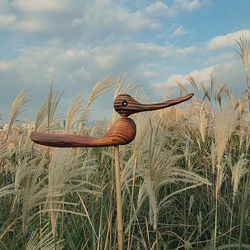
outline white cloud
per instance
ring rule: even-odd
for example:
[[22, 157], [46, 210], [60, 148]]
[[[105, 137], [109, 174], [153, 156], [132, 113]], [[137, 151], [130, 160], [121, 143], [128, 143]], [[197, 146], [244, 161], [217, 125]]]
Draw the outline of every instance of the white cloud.
[[80, 24], [82, 24], [84, 20], [81, 18], [74, 18], [72, 21], [72, 26], [82, 25]]
[[48, 27], [49, 29], [49, 24], [43, 21], [39, 21], [35, 19], [36, 20], [24, 20], [16, 23], [14, 27], [14, 29], [27, 33], [38, 33], [47, 30]]
[[66, 0], [52, 0], [54, 1], [48, 0], [15, 0], [10, 4], [14, 7], [23, 12], [59, 12], [67, 10], [70, 6], [70, 2]]
[[194, 46], [191, 46], [189, 47], [177, 49], [177, 52], [181, 55], [187, 55], [195, 53], [198, 49], [198, 48]]
[[185, 29], [184, 30], [183, 26], [179, 26], [170, 36], [170, 38], [172, 38], [178, 36], [185, 35], [187, 33]]
[[[82, 41], [93, 41], [93, 37], [97, 37], [101, 40], [108, 37], [113, 36], [117, 37], [140, 32], [149, 31], [161, 28], [164, 20], [163, 18], [168, 18], [180, 14], [181, 12], [190, 11], [200, 7], [203, 3], [198, 0], [175, 0], [172, 5], [168, 6], [162, 1], [157, 1], [142, 8], [132, 9], [125, 5], [113, 0], [88, 0], [84, 1], [56, 0], [15, 0], [11, 1], [1, 0], [0, 9], [2, 5], [6, 15], [0, 23], [13, 23], [13, 30], [23, 33], [31, 33], [35, 35], [50, 37], [53, 39], [57, 37], [62, 37], [66, 39], [71, 39], [75, 37]], [[178, 31], [183, 33], [183, 30]]]
[[235, 41], [239, 39], [241, 35], [243, 35], [248, 39], [250, 39], [250, 30], [242, 30], [235, 32], [227, 34], [227, 35], [222, 36], [218, 36], [212, 39], [208, 44], [207, 49], [210, 50], [215, 50], [222, 49], [226, 48], [231, 47], [235, 44]]
[[199, 0], [194, 0], [190, 2], [188, 1], [179, 1], [182, 2], [183, 7], [188, 10], [191, 10], [199, 8], [202, 4]]
[[[66, 0], [0, 0], [0, 27], [7, 27], [9, 35], [4, 38], [0, 48], [3, 55], [0, 64], [1, 87], [5, 89], [0, 98], [0, 107], [9, 99], [15, 89], [17, 93], [24, 86], [32, 90], [38, 99], [33, 100], [34, 109], [40, 105], [39, 97], [43, 99], [48, 91], [51, 80], [57, 84], [56, 89], [66, 89], [69, 96], [72, 96], [82, 89], [87, 94], [92, 88], [95, 82], [111, 74], [115, 76], [121, 72], [126, 73], [131, 81], [137, 83], [143, 83], [146, 92], [148, 87], [153, 94], [152, 87], [155, 82], [163, 82], [174, 67], [178, 68], [178, 72], [185, 72], [186, 57], [199, 51], [196, 57], [190, 59], [188, 69], [202, 59], [209, 57], [203, 65], [213, 65], [200, 70], [195, 70], [191, 72], [198, 80], [207, 81], [210, 71], [218, 68], [209, 56], [205, 55], [206, 51], [202, 51], [193, 45], [191, 39], [186, 41], [187, 47], [182, 47], [169, 43], [164, 43], [166, 36], [171, 29], [166, 27], [171, 24], [172, 17], [200, 8], [206, 2], [201, 0], [181, 0], [165, 1], [140, 1], [141, 9], [133, 1], [95, 0], [74, 1]], [[181, 25], [173, 32], [172, 37], [183, 35], [187, 32]], [[185, 75], [172, 75], [168, 80], [172, 85], [175, 79], [184, 80]], [[233, 70], [225, 70], [225, 76], [232, 76]], [[158, 34], [166, 34], [158, 38]]]
[[153, 3], [146, 7], [145, 7], [143, 11], [144, 15], [151, 15], [156, 16], [157, 14], [158, 18], [160, 16], [167, 16], [168, 14], [169, 7], [164, 3], [160, 1], [156, 1], [158, 2]]
[[135, 11], [133, 12], [128, 9], [124, 7], [107, 0], [108, 1], [97, 1], [89, 3], [84, 10], [83, 20], [83, 25], [88, 27], [88, 29], [94, 32], [98, 32], [102, 33], [108, 30], [112, 30], [113, 33], [130, 32], [139, 32], [144, 30], [144, 29], [153, 27], [154, 21], [146, 17], [139, 11]]
[[157, 1], [144, 8], [141, 12], [143, 13], [143, 15], [152, 17], [158, 19], [156, 18], [163, 17], [173, 17], [179, 15], [181, 12], [192, 11], [200, 7], [207, 2], [205, 1], [201, 2], [198, 0], [191, 0], [193, 1], [187, 0], [174, 0], [174, 3], [170, 6], [166, 5], [165, 3], [161, 1]]
[[48, 0], [15, 0], [12, 2], [5, 3], [5, 10], [10, 13], [15, 13], [17, 19], [12, 21], [14, 30], [23, 33], [31, 33], [42, 36], [50, 37], [53, 39], [57, 37], [62, 37], [65, 39], [77, 39], [80, 41], [86, 41], [93, 42], [93, 38], [102, 40], [107, 37], [114, 36], [118, 37], [129, 33], [142, 32], [142, 31], [155, 29], [160, 27], [160, 22], [144, 15], [140, 10], [131, 10], [120, 4], [111, 0], [95, 0], [97, 1], [87, 0], [82, 3], [81, 1], [57, 0], [52, 1]]
[[[239, 59], [234, 58], [234, 59], [228, 62], [221, 63], [208, 66], [199, 70], [194, 70], [187, 74], [186, 75], [182, 74], [174, 74], [168, 77], [167, 81], [163, 83], [158, 85], [158, 88], [161, 88], [166, 85], [171, 88], [172, 87], [177, 87], [176, 82], [180, 82], [185, 85], [192, 86], [188, 83], [187, 78], [188, 76], [192, 76], [198, 84], [202, 82], [205, 86], [209, 86], [210, 82], [210, 76], [212, 72], [216, 78], [216, 82], [219, 86], [226, 83], [229, 89], [234, 93], [238, 93], [244, 90], [245, 88], [244, 76], [244, 72], [241, 63]], [[194, 90], [191, 87], [190, 90]]]
[[151, 43], [138, 43], [132, 42], [130, 43], [121, 43], [114, 45], [103, 45], [78, 49], [63, 49], [59, 47], [35, 48], [25, 48], [21, 50], [21, 55], [15, 59], [10, 60], [0, 61], [0, 66], [1, 84], [7, 84], [6, 88], [15, 89], [17, 85], [31, 87], [35, 92], [39, 89], [44, 91], [48, 87], [43, 83], [50, 83], [53, 79], [61, 84], [61, 89], [67, 89], [70, 83], [72, 91], [75, 89], [82, 89], [82, 82], [89, 83], [84, 86], [87, 90], [91, 89], [91, 83], [97, 81], [110, 74], [117, 75], [121, 72], [133, 76], [135, 81], [145, 81], [147, 83], [162, 74], [162, 68], [160, 60], [165, 60], [169, 58], [174, 57], [179, 54], [182, 55], [183, 52], [178, 52], [179, 48], [170, 45], [166, 46], [161, 46]]
[[[0, 105], [9, 103], [16, 93], [25, 86], [35, 94], [35, 99], [32, 100], [32, 110], [29, 116], [33, 115], [32, 119], [34, 119], [34, 115], [42, 101], [45, 97], [48, 91], [51, 81], [54, 80], [57, 88], [67, 90], [67, 94], [72, 97], [82, 89], [87, 97], [95, 82], [111, 74], [117, 76], [121, 72], [133, 77], [134, 82], [148, 82], [156, 77], [159, 72], [160, 65], [150, 65], [145, 63], [153, 59], [157, 59], [161, 56], [163, 58], [168, 56], [168, 48], [158, 46], [153, 44], [131, 43], [126, 44], [120, 44], [109, 46], [105, 46], [87, 47], [83, 49], [63, 49], [58, 47], [42, 48], [25, 48], [21, 50], [21, 54], [18, 58], [6, 61], [0, 61], [1, 87], [5, 89], [0, 98]], [[8, 117], [8, 110], [1, 110], [5, 118]], [[68, 105], [63, 99], [62, 101], [63, 108]]]
[[191, 11], [192, 11], [200, 7], [206, 3], [206, 1], [201, 2], [198, 0], [191, 0], [193, 1], [185, 0], [175, 0], [173, 5], [169, 8], [169, 13], [168, 11], [169, 16], [175, 16], [182, 12]]
[[16, 16], [14, 15], [9, 15], [11, 14], [5, 15], [1, 15], [0, 13], [0, 28], [5, 28], [14, 23], [16, 19]]
[[209, 79], [210, 75], [213, 71], [214, 69], [214, 65], [207, 67], [200, 70], [194, 70], [188, 74], [187, 75], [177, 74], [172, 75], [169, 77], [164, 85], [171, 86], [176, 86], [176, 82], [180, 82], [184, 84], [187, 83], [187, 78], [189, 75], [193, 77], [196, 81], [200, 82], [204, 82], [206, 83]]

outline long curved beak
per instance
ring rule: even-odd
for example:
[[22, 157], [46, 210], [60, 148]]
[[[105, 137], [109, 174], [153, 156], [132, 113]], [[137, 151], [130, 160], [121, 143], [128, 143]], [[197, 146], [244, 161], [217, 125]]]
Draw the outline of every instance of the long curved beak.
[[165, 108], [176, 105], [177, 104], [181, 103], [188, 100], [192, 98], [194, 94], [188, 94], [188, 95], [181, 97], [179, 97], [174, 99], [159, 103], [151, 104], [140, 104], [139, 111], [137, 112], [147, 111], [151, 111]]

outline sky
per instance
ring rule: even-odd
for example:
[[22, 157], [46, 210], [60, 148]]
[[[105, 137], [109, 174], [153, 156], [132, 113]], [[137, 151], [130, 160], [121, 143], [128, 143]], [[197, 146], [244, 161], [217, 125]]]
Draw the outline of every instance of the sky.
[[[172, 96], [177, 97], [180, 91], [175, 81], [180, 81], [191, 91], [187, 82], [186, 77], [190, 74], [198, 82], [208, 85], [210, 74], [215, 73], [217, 85], [226, 83], [229, 89], [234, 93], [238, 94], [246, 88], [245, 78], [241, 60], [236, 51], [237, 46], [235, 42], [242, 34], [250, 41], [250, 0], [169, 0], [163, 1], [139, 0], [12, 0], [0, 0], [0, 111], [2, 122], [8, 122], [11, 105], [16, 96], [23, 88], [31, 92], [29, 105], [27, 110], [24, 114], [29, 120], [33, 120], [42, 102], [47, 95], [53, 79], [55, 90], [66, 90], [59, 108], [59, 112], [65, 115], [72, 99], [83, 90], [83, 100], [87, 100], [91, 90], [97, 81], [109, 76], [117, 77], [123, 73], [124, 80], [133, 84], [141, 84], [147, 98], [153, 101], [161, 101], [162, 95], [167, 97], [166, 86], [170, 91]], [[104, 94], [93, 103], [91, 119], [99, 120], [111, 118], [113, 107], [113, 100], [110, 94]]]

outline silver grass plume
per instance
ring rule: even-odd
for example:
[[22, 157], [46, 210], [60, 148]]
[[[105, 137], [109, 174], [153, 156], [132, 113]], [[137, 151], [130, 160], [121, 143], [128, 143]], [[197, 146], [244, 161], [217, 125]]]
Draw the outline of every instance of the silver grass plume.
[[[75, 150], [71, 149], [64, 149], [56, 148], [52, 150], [52, 154], [51, 165], [49, 169], [48, 178], [48, 187], [47, 200], [49, 208], [50, 216], [53, 234], [56, 235], [56, 231], [57, 221], [60, 211], [63, 213], [66, 212], [72, 212], [61, 209], [64, 203], [65, 203], [64, 199], [66, 195], [74, 192], [83, 193], [87, 193], [91, 194], [100, 195], [100, 193], [97, 186], [90, 183], [90, 182], [83, 180], [89, 175], [93, 173], [95, 166], [93, 160], [89, 159], [81, 160], [81, 154], [75, 154]], [[85, 176], [85, 178], [82, 177]]]
[[9, 117], [8, 129], [5, 141], [7, 141], [9, 135], [11, 131], [11, 129], [13, 125], [19, 114], [23, 112], [25, 109], [27, 105], [29, 98], [30, 93], [25, 93], [25, 89], [21, 90], [13, 102], [12, 105]]
[[[205, 184], [210, 185], [209, 181], [193, 172], [182, 169], [176, 167], [177, 162], [182, 156], [178, 155], [174, 155], [178, 145], [171, 146], [166, 139], [166, 129], [161, 131], [158, 123], [158, 126], [151, 127], [150, 133], [142, 146], [145, 149], [141, 153], [139, 157], [138, 166], [138, 173], [144, 180], [142, 187], [145, 191], [149, 199], [150, 214], [151, 222], [155, 230], [157, 229], [158, 212], [164, 205], [171, 196], [171, 194], [165, 197], [164, 196], [160, 202], [158, 199], [158, 193], [161, 187], [170, 183], [178, 183], [180, 182], [192, 184], [191, 186], [178, 190], [175, 194], [179, 193], [190, 188], [193, 188]], [[140, 196], [144, 199], [144, 195]], [[166, 148], [168, 144], [169, 149]], [[138, 199], [138, 202], [142, 203]], [[137, 203], [137, 209], [139, 208]]]
[[224, 150], [225, 152], [226, 145], [231, 136], [234, 129], [236, 118], [236, 117], [233, 106], [229, 104], [226, 107], [219, 111], [215, 114], [215, 121], [214, 125], [215, 137], [215, 145], [217, 156], [217, 160], [218, 166], [219, 166], [223, 156]]

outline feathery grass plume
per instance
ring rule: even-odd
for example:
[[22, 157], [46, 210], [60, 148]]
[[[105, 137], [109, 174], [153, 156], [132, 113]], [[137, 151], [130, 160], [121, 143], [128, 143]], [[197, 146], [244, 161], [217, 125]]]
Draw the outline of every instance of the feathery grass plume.
[[225, 162], [223, 162], [222, 164], [221, 162], [219, 169], [218, 168], [216, 179], [217, 177], [218, 182], [216, 187], [217, 193], [219, 193], [223, 182], [224, 181], [226, 169]]
[[188, 216], [190, 216], [192, 207], [194, 202], [194, 195], [191, 195], [189, 199], [189, 203]]
[[218, 220], [217, 222], [218, 214], [218, 202], [220, 187], [221, 186], [224, 174], [224, 165], [221, 164], [224, 152], [226, 148], [227, 143], [230, 138], [235, 126], [236, 117], [233, 106], [228, 103], [225, 108], [219, 111], [215, 114], [214, 128], [215, 134], [215, 146], [217, 158], [217, 166], [216, 164], [217, 172], [216, 180], [215, 193], [215, 217], [214, 238], [214, 247], [216, 247], [217, 233], [217, 226]]
[[210, 75], [210, 94], [212, 97], [213, 93], [215, 81], [215, 77], [216, 78], [214, 74], [212, 72]]
[[233, 201], [234, 201], [236, 196], [238, 192], [238, 189], [241, 178], [248, 172], [247, 166], [248, 165], [246, 164], [250, 162], [245, 158], [244, 159], [244, 155], [241, 155], [239, 159], [236, 164], [232, 165], [232, 164], [229, 165], [231, 170], [232, 175], [233, 193]]
[[208, 91], [203, 83], [201, 83], [201, 86], [204, 92], [204, 97], [203, 95], [202, 101], [203, 101], [207, 98], [210, 103], [211, 103], [211, 98], [209, 93], [209, 89]]
[[87, 103], [87, 109], [88, 109], [92, 102], [98, 97], [103, 94], [112, 90], [115, 83], [114, 79], [110, 77], [107, 77], [97, 82], [92, 90]]
[[205, 107], [204, 109], [205, 104], [203, 102], [201, 106], [200, 105], [200, 110], [198, 118], [199, 119], [198, 123], [199, 125], [199, 129], [202, 141], [204, 143], [206, 135], [206, 131], [208, 124], [208, 122], [206, 116]]
[[239, 146], [241, 150], [244, 143], [245, 142], [247, 142], [248, 136], [248, 128], [249, 130], [248, 122], [248, 118], [247, 105], [248, 101], [246, 96], [244, 96], [238, 101], [235, 107], [235, 110], [238, 110], [238, 114], [237, 121], [238, 126], [236, 128], [235, 134], [237, 134], [239, 136], [240, 142]]
[[[8, 155], [8, 146], [4, 144], [3, 144], [1, 145], [0, 146], [0, 168], [1, 172], [0, 173], [3, 173], [4, 171], [5, 166], [4, 161], [4, 160]], [[2, 142], [1, 140], [0, 142]]]
[[48, 101], [47, 103], [47, 97], [43, 102], [38, 111], [36, 117], [35, 121], [35, 125], [34, 130], [37, 131], [41, 129], [39, 128], [43, 125], [42, 124], [47, 117], [47, 105]]
[[[64, 202], [65, 195], [70, 194], [74, 192], [85, 193], [100, 195], [100, 192], [97, 191], [97, 186], [89, 182], [84, 180], [84, 176], [92, 174], [95, 168], [93, 160], [89, 159], [81, 160], [81, 155], [76, 155], [74, 150], [70, 149], [61, 149], [55, 148], [52, 152], [51, 166], [49, 170], [48, 179], [48, 186], [47, 201], [49, 206], [50, 216], [51, 223], [54, 236], [56, 235], [56, 228], [59, 212]], [[69, 210], [64, 212], [70, 212]]]
[[39, 230], [34, 230], [31, 234], [29, 239], [26, 245], [26, 250], [46, 250], [63, 249], [63, 241], [65, 240], [60, 240], [56, 242], [54, 242], [53, 233], [49, 231], [49, 223], [48, 223], [41, 229], [41, 233], [36, 232]]
[[[164, 124], [166, 124], [173, 127], [178, 126], [178, 123], [184, 118], [186, 113], [183, 107], [185, 108], [189, 106], [187, 104], [183, 105], [179, 104], [178, 106], [173, 106], [166, 109], [158, 110], [160, 111], [155, 112], [161, 120], [161, 123], [164, 127]], [[166, 97], [165, 96], [162, 100], [167, 101]]]
[[168, 98], [170, 98], [171, 100], [172, 97], [170, 93], [170, 91], [167, 85], [166, 84], [165, 88]]
[[52, 82], [48, 96], [47, 101], [47, 123], [48, 133], [50, 130], [50, 128], [53, 123], [55, 116], [56, 109], [60, 100], [64, 93], [64, 91], [63, 91], [59, 94], [58, 90], [55, 95], [55, 97], [53, 97], [53, 80]]
[[211, 153], [210, 155], [212, 167], [212, 171], [213, 175], [215, 173], [215, 169], [216, 163], [217, 153], [215, 143], [212, 143], [211, 146], [210, 151], [211, 149]]
[[12, 183], [10, 184], [9, 184], [0, 188], [0, 198], [7, 195], [11, 194], [15, 194], [14, 188], [14, 184]]
[[177, 85], [187, 94], [189, 94], [189, 92], [184, 86], [181, 82], [177, 81], [176, 80]]
[[[91, 92], [88, 100], [85, 105], [84, 109], [85, 111], [81, 114], [76, 122], [78, 124], [79, 124], [78, 130], [79, 132], [77, 133], [82, 133], [81, 130], [82, 130], [83, 122], [86, 121], [88, 113], [89, 113], [89, 109], [92, 103], [96, 98], [105, 93], [110, 91], [114, 88], [115, 82], [113, 78], [111, 77], [107, 77], [97, 82], [93, 88]], [[80, 110], [79, 111], [80, 113]]]
[[180, 148], [183, 152], [183, 157], [185, 157], [185, 163], [187, 167], [188, 170], [191, 171], [192, 171], [193, 165], [191, 163], [190, 157], [195, 155], [196, 153], [197, 152], [192, 152], [191, 147], [190, 145], [194, 143], [193, 142], [191, 138], [189, 137], [187, 137], [186, 140], [185, 145], [184, 145]]
[[[230, 229], [232, 228], [233, 222], [233, 214], [235, 202], [235, 199], [238, 192], [238, 189], [241, 178], [248, 172], [247, 165], [248, 161], [245, 157], [244, 159], [244, 155], [242, 154], [239, 159], [238, 162], [233, 165], [232, 164], [232, 159], [231, 155], [227, 155], [226, 158], [227, 166], [228, 164], [231, 170], [232, 176], [232, 177], [231, 181], [233, 186], [233, 190], [232, 205], [230, 220]], [[230, 230], [229, 242], [229, 246], [231, 243], [231, 238], [232, 230]]]
[[56, 92], [55, 97], [53, 97], [53, 82], [52, 82], [47, 98], [44, 100], [38, 111], [35, 122], [35, 131], [39, 131], [43, 132], [48, 131], [51, 129], [58, 129], [58, 127], [56, 124], [59, 118], [55, 116], [55, 114], [58, 104], [64, 93], [64, 91], [60, 92], [62, 93]]
[[22, 90], [21, 90], [13, 102], [12, 105], [9, 117], [8, 129], [5, 141], [7, 141], [9, 135], [11, 131], [13, 125], [15, 121], [19, 114], [23, 112], [25, 109], [29, 100], [30, 93], [25, 93], [25, 89]]
[[215, 134], [215, 144], [217, 155], [217, 160], [218, 166], [219, 166], [223, 156], [224, 150], [225, 152], [226, 145], [231, 136], [232, 133], [234, 129], [236, 118], [235, 111], [234, 113], [234, 109], [231, 104], [227, 104], [226, 107], [219, 111], [215, 114], [214, 128]]
[[140, 112], [142, 113], [138, 113], [133, 119], [135, 121], [136, 127], [136, 136], [133, 142], [133, 154], [138, 156], [140, 153], [141, 147], [142, 142], [143, 144], [143, 140], [146, 140], [146, 134], [147, 136], [149, 129], [150, 131], [150, 123], [147, 121], [152, 120], [157, 120], [158, 116], [157, 112]]
[[248, 58], [249, 46], [249, 42], [243, 35], [238, 39], [240, 40], [236, 40], [237, 45], [238, 43], [239, 49], [240, 50], [236, 50], [237, 52], [240, 56], [242, 60], [246, 77], [246, 81], [247, 85], [249, 83], [248, 66]]
[[[137, 126], [136, 127], [136, 136], [132, 144], [130, 144], [130, 148], [129, 149], [132, 153], [130, 158], [124, 163], [124, 167], [121, 171], [121, 180], [122, 188], [127, 188], [127, 192], [130, 193], [130, 208], [129, 223], [126, 229], [126, 233], [128, 233], [128, 244], [130, 244], [131, 234], [131, 227], [132, 223], [133, 213], [135, 210], [134, 203], [136, 192], [135, 193], [136, 186], [137, 166], [138, 158], [140, 154], [141, 150], [141, 145], [142, 143], [147, 137], [150, 126], [149, 119], [153, 120], [158, 117], [156, 112], [143, 112], [139, 113], [133, 118]], [[129, 185], [131, 178], [132, 175], [132, 183], [131, 192], [129, 189]]]
[[17, 171], [15, 177], [15, 190], [17, 195], [14, 203], [22, 201], [22, 214], [23, 230], [25, 233], [27, 229], [31, 222], [34, 217], [34, 212], [39, 205], [42, 199], [43, 201], [46, 194], [45, 190], [41, 189], [41, 186], [45, 184], [46, 178], [40, 178], [43, 173], [44, 173], [44, 169], [40, 167], [34, 165], [34, 159], [33, 162], [23, 161], [19, 167], [18, 165]]
[[93, 88], [91, 92], [88, 100], [86, 104], [85, 111], [85, 116], [82, 118], [85, 119], [86, 117], [86, 115], [88, 111], [90, 106], [95, 99], [101, 95], [102, 95], [107, 92], [111, 91], [113, 88], [115, 83], [113, 78], [109, 77], [107, 77], [97, 82]]
[[198, 229], [200, 236], [202, 232], [202, 213], [200, 210], [198, 215], [197, 215]]
[[246, 137], [246, 155], [247, 153], [248, 151], [249, 153], [248, 149], [249, 151], [250, 143], [250, 127], [249, 125], [247, 130]]
[[[210, 184], [208, 180], [199, 176], [193, 172], [180, 169], [174, 166], [178, 163], [177, 162], [182, 156], [174, 154], [178, 146], [177, 145], [173, 146], [169, 145], [165, 134], [166, 132], [166, 127], [164, 132], [159, 129], [159, 124], [155, 127], [151, 127], [149, 138], [144, 146], [145, 151], [141, 153], [139, 158], [138, 165], [138, 174], [142, 177], [144, 181], [142, 187], [145, 191], [149, 199], [149, 210], [151, 221], [150, 221], [155, 231], [157, 229], [158, 211], [163, 207], [167, 200], [171, 195], [166, 196], [168, 197], [163, 197], [161, 201], [158, 200], [159, 195], [159, 191], [161, 187], [170, 183], [176, 183], [181, 182], [193, 184], [192, 186], [176, 191], [177, 194], [189, 188], [192, 188], [198, 185], [206, 184], [208, 185]], [[139, 208], [137, 204], [137, 209]]]
[[190, 75], [186, 78], [187, 80], [193, 87], [196, 91], [199, 96], [200, 96], [198, 87], [197, 86], [195, 79]]
[[83, 103], [81, 100], [82, 94], [82, 92], [78, 93], [80, 94], [77, 94], [71, 103], [67, 113], [66, 124], [66, 133], [69, 133], [71, 128], [76, 122], [74, 121], [81, 111], [82, 112], [84, 110]]
[[228, 92], [226, 84], [223, 85], [219, 88], [221, 89], [215, 90], [214, 95], [214, 101], [218, 101], [218, 102], [221, 108], [222, 104], [222, 94], [225, 93], [223, 92], [228, 93]]

